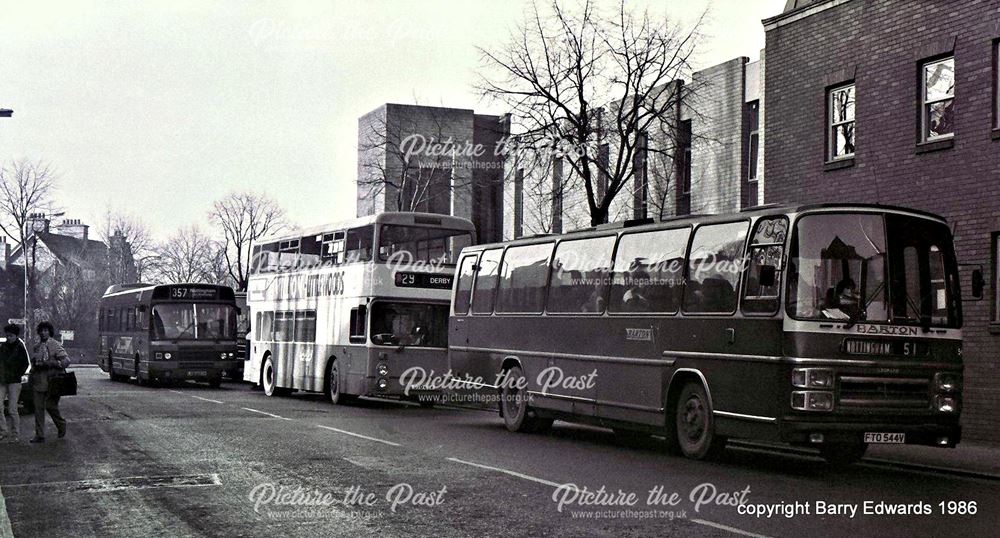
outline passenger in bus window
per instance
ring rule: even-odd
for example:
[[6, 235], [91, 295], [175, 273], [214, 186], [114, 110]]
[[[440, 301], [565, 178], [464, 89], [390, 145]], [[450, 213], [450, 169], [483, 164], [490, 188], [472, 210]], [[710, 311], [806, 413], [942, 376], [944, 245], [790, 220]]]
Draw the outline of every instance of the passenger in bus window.
[[624, 310], [630, 312], [643, 312], [650, 311], [650, 303], [645, 295], [644, 291], [651, 283], [651, 279], [650, 274], [643, 269], [636, 266], [626, 275], [626, 290], [622, 297], [622, 302], [624, 306]]

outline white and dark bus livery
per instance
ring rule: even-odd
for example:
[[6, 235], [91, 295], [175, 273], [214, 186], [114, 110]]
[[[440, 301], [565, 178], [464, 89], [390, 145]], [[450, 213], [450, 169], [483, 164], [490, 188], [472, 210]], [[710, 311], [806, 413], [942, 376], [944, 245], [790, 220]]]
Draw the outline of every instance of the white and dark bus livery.
[[389, 212], [285, 234], [254, 244], [252, 271], [248, 287], [248, 303], [252, 316], [244, 380], [260, 385], [268, 396], [287, 394], [293, 390], [324, 392], [331, 403], [344, 403], [363, 395], [418, 398], [438, 392], [417, 387], [411, 392], [399, 379], [410, 367], [439, 372], [446, 368], [449, 307], [457, 254], [474, 241], [474, 226], [466, 219], [437, 214]]
[[687, 457], [702, 458], [719, 452], [728, 438], [748, 438], [816, 447], [833, 464], [859, 460], [869, 443], [904, 443], [951, 447], [959, 443], [962, 375], [960, 287], [951, 231], [944, 218], [903, 208], [867, 205], [814, 205], [800, 207], [759, 208], [732, 215], [695, 216], [654, 223], [621, 223], [572, 233], [475, 246], [462, 252], [454, 292], [450, 335], [449, 374], [481, 392], [500, 393], [500, 411], [510, 431], [544, 430], [556, 419], [593, 423], [628, 434], [659, 434]]
[[132, 377], [140, 384], [158, 381], [167, 382], [189, 380], [205, 381], [214, 387], [220, 386], [223, 373], [236, 369], [240, 362], [236, 355], [238, 310], [233, 289], [227, 286], [201, 283], [159, 285], [138, 284], [130, 285], [115, 285], [108, 288], [100, 302], [99, 318], [100, 366], [115, 381], [125, 381]]

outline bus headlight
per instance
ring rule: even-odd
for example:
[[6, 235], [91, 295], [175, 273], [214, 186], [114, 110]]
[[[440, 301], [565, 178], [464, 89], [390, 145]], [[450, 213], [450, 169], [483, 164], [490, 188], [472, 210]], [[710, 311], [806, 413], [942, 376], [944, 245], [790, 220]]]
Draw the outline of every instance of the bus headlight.
[[221, 352], [220, 357], [223, 361], [224, 360], [228, 357], [227, 356], [226, 352]]
[[807, 411], [832, 411], [834, 406], [834, 398], [832, 392], [820, 391], [794, 391], [791, 396], [791, 406], [793, 409]]
[[832, 388], [834, 380], [833, 370], [821, 368], [797, 368], [792, 370], [792, 384], [794, 387], [809, 388]]
[[382, 377], [384, 377], [388, 375], [389, 371], [388, 367], [386, 363], [382, 363], [380, 362], [377, 366], [377, 374]]
[[377, 388], [382, 391], [386, 390], [388, 386], [388, 382], [386, 378], [382, 377], [377, 380]]
[[172, 354], [168, 352], [163, 355], [163, 356], [165, 360], [171, 360], [172, 358]]
[[956, 392], [960, 389], [962, 379], [960, 374], [948, 372], [941, 372], [934, 375], [934, 385], [936, 390], [940, 392]]
[[235, 356], [236, 355], [232, 352], [230, 352], [227, 354], [229, 359], [233, 359]]
[[958, 411], [958, 400], [953, 396], [946, 396], [940, 395], [935, 398], [935, 407], [939, 412], [946, 413], [953, 413]]

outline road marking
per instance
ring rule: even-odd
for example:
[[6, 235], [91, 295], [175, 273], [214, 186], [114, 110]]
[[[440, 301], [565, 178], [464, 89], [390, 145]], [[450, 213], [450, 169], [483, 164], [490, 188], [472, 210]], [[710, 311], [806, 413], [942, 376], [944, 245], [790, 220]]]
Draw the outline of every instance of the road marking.
[[397, 447], [402, 446], [401, 444], [368, 436], [344, 430], [327, 426], [321, 425], [317, 425], [317, 427], [339, 433], [364, 439], [385, 444], [391, 446], [395, 446]]
[[[450, 457], [446, 460], [479, 468], [498, 472], [519, 478], [531, 481], [552, 487], [559, 488], [565, 485], [540, 478], [501, 468], [467, 461]], [[756, 538], [771, 538], [764, 535], [754, 533], [740, 529], [701, 519], [689, 519], [690, 522], [745, 536]]]
[[292, 419], [284, 417], [263, 411], [257, 410], [258, 409], [248, 408], [242, 407], [241, 409], [255, 413], [256, 413], [274, 418], [291, 421]]
[[691, 522], [730, 532], [736, 534], [756, 538], [771, 538], [767, 536], [746, 531], [741, 529], [724, 525], [717, 523], [700, 519], [690, 519]]
[[13, 534], [10, 520], [6, 509], [5, 500], [2, 492], [2, 488], [0, 488], [0, 538], [13, 538]]
[[224, 402], [212, 399], [200, 397], [195, 395], [189, 395], [193, 398], [203, 401], [219, 404], [224, 404]]
[[455, 458], [446, 458], [450, 461], [483, 469], [495, 471], [519, 478], [539, 483], [545, 485], [558, 488], [562, 486], [562, 484], [539, 478], [501, 468], [462, 460]]
[[218, 474], [157, 476], [147, 476], [116, 478], [88, 479], [76, 481], [64, 481], [15, 484], [2, 486], [8, 488], [42, 487], [53, 486], [68, 486], [69, 491], [80, 492], [92, 492], [101, 493], [131, 490], [163, 488], [220, 486], [222, 482]]

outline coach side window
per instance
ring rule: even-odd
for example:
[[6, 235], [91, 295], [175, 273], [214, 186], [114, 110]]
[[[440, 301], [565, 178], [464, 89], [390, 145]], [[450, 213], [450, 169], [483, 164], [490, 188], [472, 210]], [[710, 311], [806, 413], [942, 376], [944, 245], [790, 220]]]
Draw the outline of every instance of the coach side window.
[[687, 277], [684, 298], [684, 313], [734, 313], [737, 305], [737, 290], [744, 259], [743, 255], [744, 245], [748, 229], [748, 222], [735, 222], [730, 223], [701, 226], [695, 232], [689, 256]]
[[480, 257], [474, 287], [474, 293], [472, 303], [472, 313], [477, 314], [490, 314], [493, 310], [494, 299], [496, 292], [496, 287], [502, 249], [492, 249], [484, 252]]
[[781, 278], [783, 251], [788, 228], [788, 221], [785, 217], [761, 218], [757, 223], [751, 241], [747, 256], [748, 264], [742, 308], [744, 312], [751, 313], [772, 314], [778, 311], [779, 303], [779, 286]]
[[526, 245], [508, 248], [501, 264], [496, 308], [496, 312], [515, 313], [541, 313], [544, 305], [546, 283], [549, 270], [549, 259], [553, 249], [553, 243]]
[[612, 251], [616, 237], [612, 235], [581, 240], [561, 241], [553, 258], [546, 311], [550, 312], [573, 313], [601, 313], [605, 310]]
[[643, 312], [676, 313], [680, 307], [684, 283], [683, 276], [687, 243], [690, 235], [690, 227], [641, 233], [624, 234], [620, 239], [613, 266], [609, 312]]
[[472, 288], [475, 272], [476, 255], [464, 256], [461, 262], [458, 273], [458, 278], [454, 303], [454, 311], [455, 315], [466, 315], [469, 310], [471, 300]]

